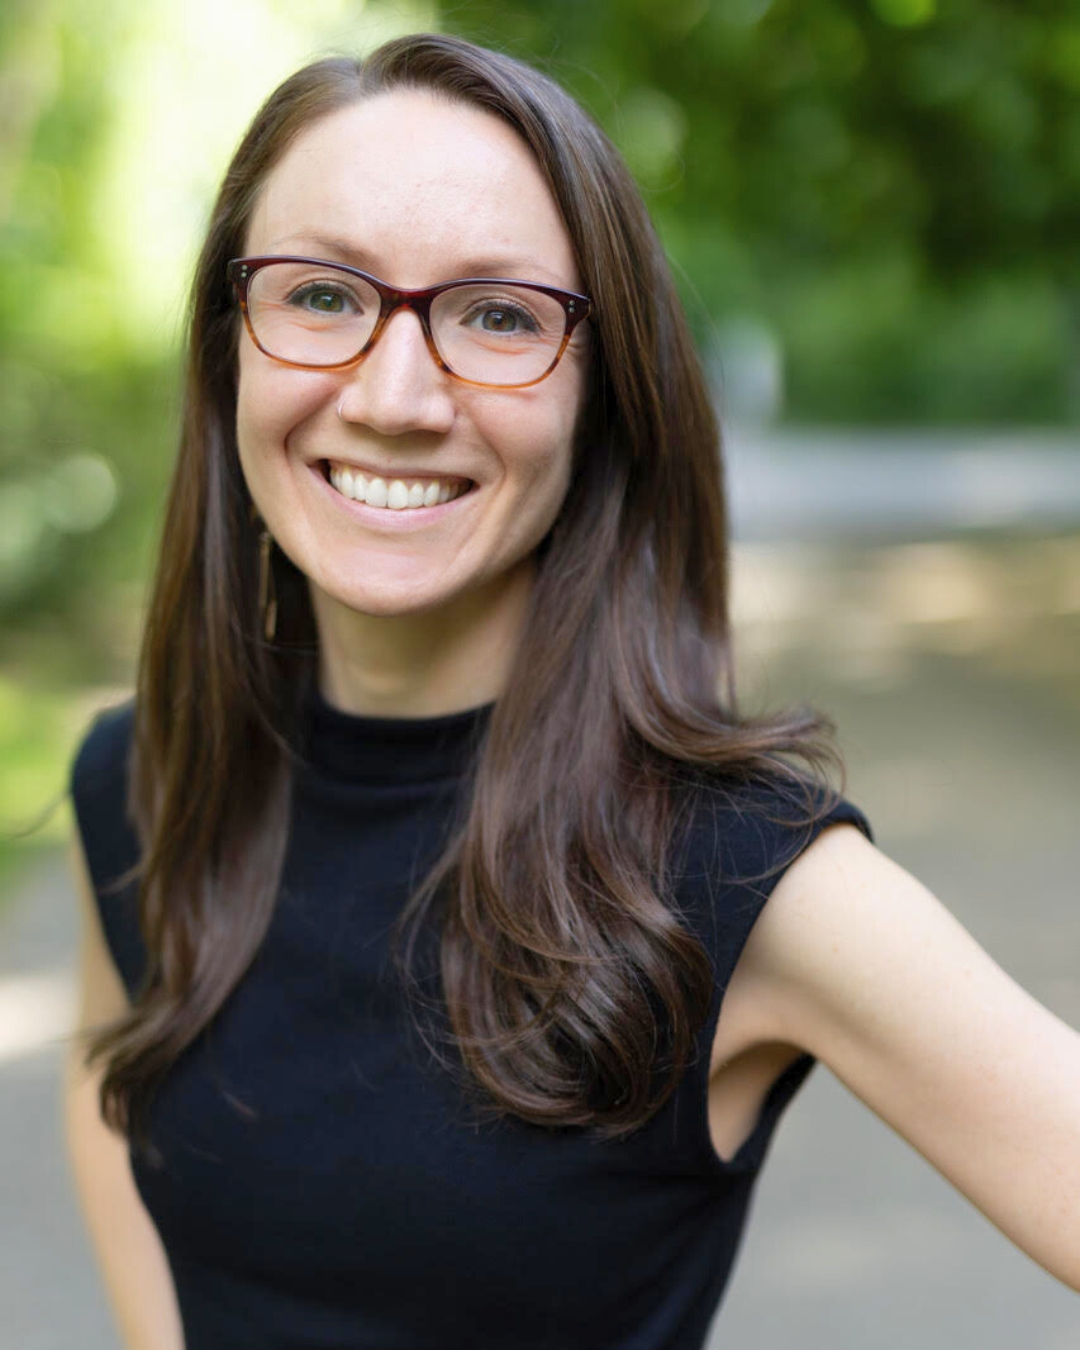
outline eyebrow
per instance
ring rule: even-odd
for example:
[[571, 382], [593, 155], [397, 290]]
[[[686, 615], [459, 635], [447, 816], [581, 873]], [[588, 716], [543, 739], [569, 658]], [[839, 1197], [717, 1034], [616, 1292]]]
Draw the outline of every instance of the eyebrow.
[[[549, 269], [518, 254], [486, 254], [459, 258], [440, 280], [487, 276], [543, 282], [559, 288], [574, 290]], [[381, 277], [382, 272], [375, 258], [362, 247], [340, 237], [315, 231], [302, 233], [273, 241], [269, 253], [286, 252], [324, 256], [325, 260], [342, 262]]]

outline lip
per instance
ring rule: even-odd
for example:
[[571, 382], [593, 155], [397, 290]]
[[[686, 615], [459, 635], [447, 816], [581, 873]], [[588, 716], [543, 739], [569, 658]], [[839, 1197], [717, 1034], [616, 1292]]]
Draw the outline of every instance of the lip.
[[322, 491], [332, 498], [337, 507], [367, 526], [388, 533], [414, 532], [440, 522], [477, 495], [478, 487], [474, 480], [468, 490], [452, 500], [432, 506], [407, 509], [377, 508], [344, 496], [328, 481], [328, 461], [321, 461], [310, 466], [313, 475]]

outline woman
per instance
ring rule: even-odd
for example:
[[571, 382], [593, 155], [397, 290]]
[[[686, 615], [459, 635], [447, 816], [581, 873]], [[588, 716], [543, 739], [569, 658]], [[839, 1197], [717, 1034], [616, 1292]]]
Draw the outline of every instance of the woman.
[[720, 1299], [772, 1128], [818, 1058], [1045, 1268], [1080, 1290], [1080, 1038], [1013, 983], [918, 882], [874, 848], [862, 813], [824, 786], [828, 726], [806, 713], [752, 720], [736, 713], [727, 622], [726, 542], [716, 428], [671, 279], [638, 194], [611, 145], [565, 93], [526, 66], [458, 40], [423, 35], [390, 42], [361, 64], [336, 59], [305, 68], [271, 95], [236, 154], [216, 205], [195, 281], [184, 425], [134, 702], [98, 719], [73, 770], [86, 924], [81, 1025], [92, 1055], [73, 1051], [66, 1095], [73, 1166], [105, 1275], [130, 1347], [699, 1347]]

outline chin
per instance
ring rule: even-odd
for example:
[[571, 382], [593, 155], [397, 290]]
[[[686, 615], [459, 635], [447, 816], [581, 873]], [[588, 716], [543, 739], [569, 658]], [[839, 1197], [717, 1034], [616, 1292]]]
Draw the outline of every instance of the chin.
[[391, 617], [418, 613], [437, 608], [451, 600], [454, 594], [439, 586], [388, 582], [382, 585], [372, 584], [348, 586], [339, 584], [321, 587], [326, 597], [336, 605], [355, 613], [373, 617]]

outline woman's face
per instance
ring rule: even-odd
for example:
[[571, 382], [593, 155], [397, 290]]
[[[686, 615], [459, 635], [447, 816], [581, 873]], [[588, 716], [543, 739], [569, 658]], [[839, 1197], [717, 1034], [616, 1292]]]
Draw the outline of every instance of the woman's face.
[[[363, 362], [345, 371], [298, 370], [281, 365], [257, 350], [245, 330], [240, 339], [237, 427], [241, 465], [255, 505], [282, 550], [330, 600], [374, 616], [431, 610], [482, 586], [495, 593], [532, 554], [555, 520], [568, 488], [575, 426], [582, 403], [586, 358], [584, 329], [578, 328], [556, 370], [533, 387], [509, 391], [458, 383], [435, 366], [415, 313], [399, 309]], [[399, 288], [420, 288], [457, 277], [500, 276], [581, 291], [568, 231], [529, 149], [507, 124], [484, 112], [411, 89], [380, 94], [327, 117], [301, 133], [262, 185], [244, 246], [246, 255], [299, 254], [354, 265]], [[330, 480], [331, 465], [383, 478], [396, 502], [392, 482], [472, 481], [468, 491], [440, 505], [398, 509], [348, 498]]]

